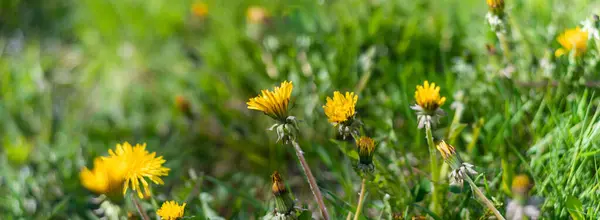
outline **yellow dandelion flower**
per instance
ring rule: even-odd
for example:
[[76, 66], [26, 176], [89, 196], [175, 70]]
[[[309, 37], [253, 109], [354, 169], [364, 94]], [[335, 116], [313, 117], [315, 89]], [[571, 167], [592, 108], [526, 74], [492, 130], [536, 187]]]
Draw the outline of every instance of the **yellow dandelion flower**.
[[287, 118], [288, 110], [288, 106], [293, 87], [292, 82], [284, 81], [279, 87], [275, 87], [273, 91], [266, 90], [262, 90], [260, 95], [254, 98], [250, 98], [247, 104], [249, 109], [261, 111], [267, 115], [277, 120], [283, 121]]
[[455, 148], [444, 141], [441, 141], [437, 146], [438, 151], [441, 153], [444, 160], [447, 160], [451, 158], [455, 155]]
[[268, 17], [268, 13], [267, 12], [263, 7], [257, 6], [252, 6], [247, 9], [246, 17], [248, 22], [256, 24], [261, 23]]
[[418, 106], [419, 106], [424, 110], [428, 112], [433, 112], [443, 105], [446, 101], [446, 97], [440, 97], [440, 87], [435, 85], [435, 83], [428, 84], [430, 82], [425, 81], [423, 86], [417, 85], [415, 96], [416, 101]]
[[197, 2], [193, 4], [191, 10], [194, 15], [201, 18], [205, 17], [208, 13], [208, 6], [206, 3], [202, 2]]
[[333, 97], [334, 98], [326, 97], [326, 105], [323, 106], [325, 113], [328, 118], [329, 122], [336, 124], [342, 123], [353, 117], [355, 113], [355, 108], [358, 98], [359, 97], [352, 92], [346, 92], [344, 96], [339, 91], [335, 91]]
[[137, 144], [133, 147], [128, 143], [126, 142], [122, 144], [118, 144], [114, 152], [111, 148], [109, 151], [110, 156], [102, 159], [112, 162], [114, 166], [120, 167], [125, 181], [123, 189], [123, 194], [126, 194], [130, 184], [132, 189], [132, 190], [137, 192], [139, 197], [144, 198], [141, 189], [143, 188], [146, 195], [150, 194], [148, 181], [144, 178], [147, 178], [156, 184], [162, 185], [164, 183], [160, 177], [163, 176], [167, 176], [170, 169], [162, 166], [165, 161], [161, 156], [156, 158], [156, 152], [150, 153], [146, 150], [146, 144], [141, 145]]
[[555, 57], [559, 57], [570, 52], [571, 50], [575, 50], [575, 56], [579, 56], [585, 53], [587, 48], [588, 32], [584, 31], [578, 27], [576, 28], [567, 30], [557, 37], [557, 40], [560, 44], [563, 47], [555, 51]]
[[158, 215], [164, 220], [175, 220], [184, 216], [184, 211], [186, 204], [185, 202], [181, 205], [173, 201], [167, 201], [162, 204], [160, 209], [157, 211], [157, 215]]
[[119, 168], [110, 163], [110, 161], [103, 160], [102, 158], [96, 158], [94, 161], [94, 166], [92, 170], [90, 170], [86, 167], [83, 168], [80, 173], [80, 179], [83, 186], [89, 190], [96, 193], [101, 194], [113, 195], [121, 189], [123, 181], [124, 180], [121, 172], [119, 172]]

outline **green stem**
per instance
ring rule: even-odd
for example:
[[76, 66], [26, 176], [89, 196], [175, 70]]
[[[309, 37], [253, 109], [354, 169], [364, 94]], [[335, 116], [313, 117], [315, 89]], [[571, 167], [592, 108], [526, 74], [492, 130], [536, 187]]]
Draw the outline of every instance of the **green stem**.
[[327, 211], [327, 209], [324, 203], [322, 195], [320, 190], [316, 183], [316, 181], [303, 155], [303, 152], [300, 147], [298, 143], [294, 140], [292, 140], [291, 143], [293, 146], [296, 152], [296, 154], [299, 160], [309, 184], [310, 188], [319, 207], [324, 220], [329, 220], [329, 215]]
[[480, 199], [487, 208], [491, 210], [498, 220], [505, 220], [505, 219], [495, 207], [492, 202], [487, 199], [487, 198], [483, 193], [475, 184], [471, 178], [467, 175], [465, 175], [465, 179], [469, 184], [477, 197], [481, 198]]
[[360, 193], [359, 199], [356, 211], [354, 216], [354, 220], [358, 220], [361, 212], [364, 201], [365, 196], [366, 192], [365, 188], [366, 182], [366, 178], [363, 178], [362, 181]]
[[130, 193], [133, 202], [139, 214], [143, 220], [150, 220], [149, 216], [145, 213], [140, 204], [137, 197], [136, 197], [133, 192], [131, 195]]
[[430, 169], [433, 189], [432, 194], [432, 201], [431, 208], [434, 213], [439, 215], [441, 214], [441, 210], [439, 198], [440, 190], [439, 186], [440, 168], [438, 164], [437, 154], [436, 149], [433, 138], [431, 126], [431, 123], [426, 123], [425, 128], [426, 126], [426, 134], [427, 142], [429, 147], [430, 161]]

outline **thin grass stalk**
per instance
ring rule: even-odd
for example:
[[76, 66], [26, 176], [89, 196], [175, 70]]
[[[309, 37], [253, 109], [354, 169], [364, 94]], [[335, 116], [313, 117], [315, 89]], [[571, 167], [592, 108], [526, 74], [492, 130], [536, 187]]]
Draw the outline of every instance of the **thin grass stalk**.
[[132, 201], [134, 204], [139, 214], [143, 220], [150, 220], [149, 216], [145, 213], [141, 206], [137, 197], [133, 194], [131, 194]]
[[359, 199], [356, 211], [354, 216], [354, 220], [358, 220], [361, 212], [362, 210], [363, 205], [366, 192], [365, 188], [366, 182], [366, 178], [362, 178], [362, 182], [361, 187]]
[[353, 212], [349, 211], [347, 216], [346, 219], [347, 220], [351, 220], [352, 218], [352, 213]]
[[440, 168], [438, 165], [438, 161], [436, 156], [437, 152], [433, 139], [432, 131], [430, 123], [426, 123], [425, 128], [426, 126], [426, 134], [427, 142], [429, 147], [430, 161], [430, 170], [432, 178], [432, 184], [433, 188], [431, 210], [436, 214], [441, 214], [441, 210], [439, 198], [440, 193], [439, 192], [439, 186]]
[[465, 180], [468, 182], [475, 194], [486, 207], [491, 210], [498, 220], [505, 220], [505, 219], [495, 207], [493, 204], [483, 193], [475, 184], [471, 178], [467, 175], [465, 175]]
[[296, 152], [296, 154], [299, 160], [309, 184], [311, 190], [318, 205], [322, 215], [325, 220], [329, 220], [329, 215], [327, 211], [327, 209], [324, 203], [322, 195], [320, 190], [316, 183], [316, 181], [303, 155], [304, 154], [298, 143], [294, 140], [292, 140], [291, 143], [293, 146]]

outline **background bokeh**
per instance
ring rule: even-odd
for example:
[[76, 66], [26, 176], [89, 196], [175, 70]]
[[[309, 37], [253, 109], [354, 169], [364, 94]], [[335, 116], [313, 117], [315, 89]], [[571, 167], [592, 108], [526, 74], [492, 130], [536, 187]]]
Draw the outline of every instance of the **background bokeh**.
[[[484, 191], [502, 211], [510, 192], [510, 183], [514, 174], [523, 173], [531, 176], [535, 183], [532, 194], [545, 199], [541, 208], [546, 219], [566, 219], [575, 210], [586, 218], [595, 219], [600, 211], [598, 171], [600, 125], [597, 116], [599, 69], [597, 48], [590, 49], [576, 79], [564, 77], [570, 61], [554, 57], [557, 35], [600, 11], [600, 2], [589, 0], [558, 1], [552, 0], [506, 0], [514, 44], [509, 66], [504, 62], [496, 36], [485, 22], [487, 6], [484, 0], [363, 1], [355, 0], [244, 1], [90, 0], [2, 0], [0, 6], [0, 219], [94, 219], [104, 216], [95, 212], [100, 207], [91, 200], [96, 196], [80, 185], [79, 171], [120, 142], [147, 143], [149, 149], [164, 157], [171, 171], [163, 186], [153, 186], [153, 200], [143, 203], [152, 217], [158, 204], [165, 200], [187, 201], [186, 214], [200, 218], [253, 219], [263, 216], [273, 209], [269, 175], [275, 170], [280, 171], [302, 206], [318, 212], [291, 146], [275, 143], [276, 135], [266, 130], [274, 121], [258, 112], [247, 110], [246, 101], [260, 92], [288, 79], [294, 83], [292, 114], [301, 120], [299, 141], [322, 189], [333, 219], [341, 219], [355, 209], [360, 179], [352, 167], [357, 154], [352, 143], [340, 139], [322, 111], [325, 99], [336, 91], [354, 91], [359, 97], [357, 110], [367, 133], [377, 141], [375, 181], [369, 185], [364, 219], [387, 219], [388, 213], [402, 213], [406, 216], [427, 215], [428, 187], [428, 152], [423, 130], [417, 130], [416, 115], [409, 107], [414, 104], [414, 88], [425, 80], [436, 82], [448, 100], [443, 107], [446, 113], [434, 135], [438, 139], [447, 139], [456, 146], [464, 160], [472, 162], [483, 175], [477, 177]], [[446, 194], [443, 219], [475, 219], [489, 215], [469, 192]], [[247, 9], [253, 6], [264, 8], [265, 18], [249, 16]], [[178, 105], [177, 99], [189, 102], [190, 112]], [[130, 206], [123, 211], [136, 215]]]

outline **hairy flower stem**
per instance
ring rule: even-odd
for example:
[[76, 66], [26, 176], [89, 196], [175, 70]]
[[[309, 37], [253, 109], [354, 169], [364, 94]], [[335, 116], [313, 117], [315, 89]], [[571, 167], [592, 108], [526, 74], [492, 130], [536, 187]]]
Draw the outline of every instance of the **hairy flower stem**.
[[136, 195], [132, 194], [131, 195], [132, 201], [134, 204], [139, 214], [143, 220], [150, 220], [149, 216], [145, 213], [140, 204]]
[[305, 174], [307, 178], [310, 188], [319, 207], [324, 220], [329, 220], [329, 213], [328, 215], [327, 209], [324, 203], [322, 195], [320, 190], [316, 183], [316, 181], [303, 155], [303, 151], [295, 140], [291, 140], [291, 143], [295, 149], [298, 158]]
[[366, 192], [365, 188], [366, 182], [366, 178], [363, 178], [362, 181], [361, 187], [358, 204], [357, 207], [354, 217], [354, 220], [358, 220], [362, 209]]
[[507, 37], [508, 32], [509, 33], [507, 29], [507, 33], [503, 33], [499, 32], [497, 34], [500, 44], [502, 48], [504, 59], [505, 57], [505, 62], [510, 62], [511, 58], [510, 48], [510, 43]]
[[483, 193], [475, 184], [471, 178], [467, 175], [466, 174], [464, 179], [469, 183], [469, 184], [477, 197], [479, 197], [482, 202], [487, 208], [491, 210], [498, 220], [505, 220], [505, 219], [495, 207], [493, 204]]
[[433, 189], [432, 194], [432, 200], [431, 207], [432, 211], [436, 214], [441, 214], [441, 210], [439, 198], [440, 192], [439, 194], [440, 189], [439, 187], [440, 167], [438, 166], [437, 151], [433, 139], [432, 131], [431, 127], [431, 123], [426, 123], [425, 128], [426, 126], [426, 134], [427, 142], [429, 147], [430, 161], [430, 169]]

